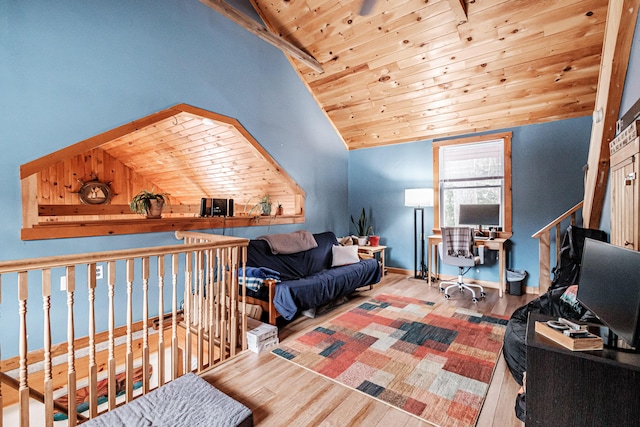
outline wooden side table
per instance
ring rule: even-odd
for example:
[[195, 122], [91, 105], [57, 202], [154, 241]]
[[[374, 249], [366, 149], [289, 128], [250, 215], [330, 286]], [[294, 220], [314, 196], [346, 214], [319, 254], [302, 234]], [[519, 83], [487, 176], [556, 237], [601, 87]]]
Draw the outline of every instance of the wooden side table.
[[369, 256], [374, 257], [378, 255], [382, 270], [382, 276], [386, 275], [385, 258], [385, 252], [386, 246], [358, 246], [358, 252], [369, 255]]

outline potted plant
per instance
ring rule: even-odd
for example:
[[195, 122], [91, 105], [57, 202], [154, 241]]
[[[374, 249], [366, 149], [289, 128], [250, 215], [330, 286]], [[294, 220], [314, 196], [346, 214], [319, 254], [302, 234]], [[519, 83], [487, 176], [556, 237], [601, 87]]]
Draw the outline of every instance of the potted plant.
[[150, 219], [161, 218], [162, 210], [166, 202], [168, 202], [169, 193], [155, 193], [152, 187], [152, 191], [145, 190], [141, 190], [138, 194], [134, 196], [130, 203], [130, 210], [135, 213], [145, 216]]
[[283, 207], [281, 203], [278, 203], [277, 206], [276, 215], [283, 215]]
[[355, 227], [358, 240], [358, 245], [362, 246], [366, 245], [367, 237], [372, 230], [372, 226], [369, 224], [369, 220], [367, 219], [365, 209], [363, 208], [357, 223], [351, 215], [351, 221]]
[[249, 214], [253, 213], [254, 211], [258, 210], [260, 211], [260, 215], [265, 216], [271, 216], [272, 204], [269, 194], [265, 195], [250, 209]]

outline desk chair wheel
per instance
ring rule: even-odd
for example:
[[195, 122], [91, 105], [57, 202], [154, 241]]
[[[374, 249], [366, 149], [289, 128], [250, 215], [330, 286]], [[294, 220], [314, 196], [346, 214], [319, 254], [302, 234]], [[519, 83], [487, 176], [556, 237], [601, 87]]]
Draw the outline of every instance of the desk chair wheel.
[[444, 289], [441, 285], [439, 288], [440, 292], [445, 292], [445, 287]]
[[486, 296], [486, 294], [483, 290], [481, 293], [480, 291], [480, 296], [481, 298], [485, 298]]
[[446, 300], [450, 299], [452, 297], [448, 294], [446, 294], [444, 295]]

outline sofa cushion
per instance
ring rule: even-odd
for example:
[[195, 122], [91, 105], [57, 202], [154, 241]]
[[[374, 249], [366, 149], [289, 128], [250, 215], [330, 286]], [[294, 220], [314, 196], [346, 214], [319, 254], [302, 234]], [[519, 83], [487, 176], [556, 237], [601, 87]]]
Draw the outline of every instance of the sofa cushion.
[[332, 247], [332, 262], [331, 266], [334, 267], [351, 264], [359, 262], [358, 247], [353, 245], [349, 246], [344, 246], [336, 245]]
[[358, 288], [379, 282], [381, 275], [381, 267], [376, 259], [364, 259], [356, 263], [327, 269], [310, 276], [296, 280], [284, 281], [277, 285], [274, 299], [274, 303], [279, 313], [287, 320], [291, 320], [297, 312], [326, 304], [342, 296], [350, 294]]
[[281, 280], [285, 281], [299, 279], [316, 273], [323, 270], [331, 267], [332, 254], [331, 248], [338, 243], [334, 232], [324, 232], [313, 235], [318, 245], [318, 247], [305, 251], [292, 254], [273, 254], [268, 243], [263, 240], [250, 240], [247, 252], [247, 265], [253, 267], [266, 267], [279, 272]]

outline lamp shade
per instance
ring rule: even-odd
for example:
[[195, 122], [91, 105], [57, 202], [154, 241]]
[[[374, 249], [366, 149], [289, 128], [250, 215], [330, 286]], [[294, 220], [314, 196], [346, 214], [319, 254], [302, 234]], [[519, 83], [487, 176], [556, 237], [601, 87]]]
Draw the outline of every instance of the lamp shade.
[[426, 207], [434, 205], [434, 192], [432, 188], [420, 188], [416, 189], [405, 189], [405, 206], [412, 207]]

